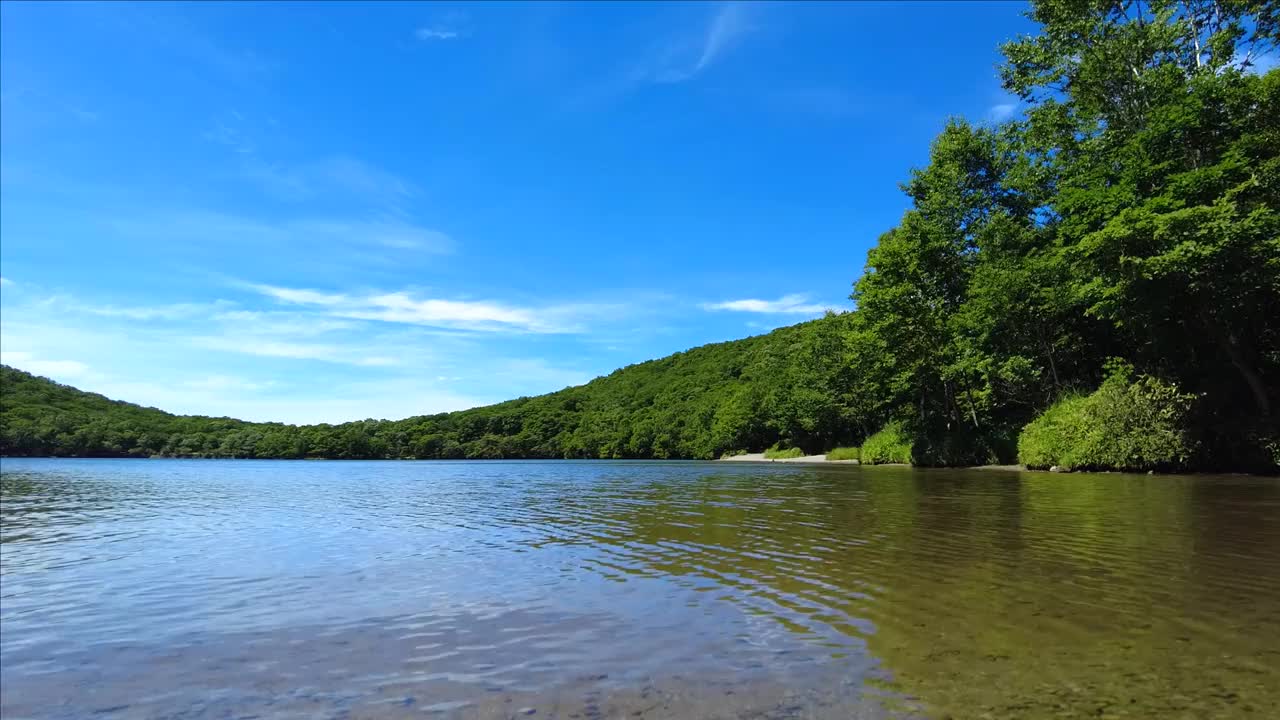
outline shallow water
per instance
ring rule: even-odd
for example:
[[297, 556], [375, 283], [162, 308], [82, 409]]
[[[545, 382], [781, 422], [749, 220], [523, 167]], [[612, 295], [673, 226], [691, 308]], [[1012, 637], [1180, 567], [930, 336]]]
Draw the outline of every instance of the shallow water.
[[1280, 718], [1280, 481], [1274, 478], [1083, 475], [752, 464], [629, 462], [346, 462], [4, 459], [0, 464], [0, 713], [4, 718], [375, 717], [986, 718]]

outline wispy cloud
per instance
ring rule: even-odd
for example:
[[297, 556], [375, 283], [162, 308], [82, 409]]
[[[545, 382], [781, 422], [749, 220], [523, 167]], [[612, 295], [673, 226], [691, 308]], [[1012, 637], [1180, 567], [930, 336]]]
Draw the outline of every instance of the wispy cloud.
[[421, 25], [415, 30], [414, 34], [419, 40], [428, 42], [437, 41], [452, 40], [464, 37], [468, 34], [469, 18], [467, 13], [459, 11], [451, 11], [438, 16], [431, 22]]
[[492, 402], [492, 398], [472, 396], [440, 388], [438, 383], [414, 378], [395, 378], [335, 382], [318, 396], [307, 395], [287, 383], [249, 380], [233, 376], [213, 376], [167, 382], [141, 381], [111, 376], [77, 384], [110, 397], [160, 408], [171, 412], [234, 417], [247, 420], [305, 424], [321, 422], [336, 423], [371, 417], [395, 419], [462, 409]]
[[415, 32], [415, 35], [418, 39], [426, 41], [435, 40], [444, 40], [455, 39], [461, 36], [459, 31], [441, 26], [426, 26], [418, 28]]
[[588, 381], [595, 373], [581, 360], [554, 361], [543, 355], [549, 332], [578, 332], [607, 319], [609, 328], [634, 307], [603, 303], [537, 305], [528, 303], [431, 298], [414, 291], [362, 291], [235, 285], [253, 291], [230, 300], [126, 306], [62, 294], [42, 296], [39, 288], [6, 305], [0, 332], [4, 352], [0, 361], [108, 396], [179, 412], [291, 422], [344, 421], [368, 417], [400, 417], [450, 410], [551, 391]]
[[205, 315], [211, 311], [231, 304], [223, 301], [215, 303], [183, 303], [149, 306], [116, 306], [112, 305], [92, 306], [78, 306], [76, 309], [98, 316], [124, 318], [143, 321], [158, 320], [177, 320]]
[[407, 214], [408, 205], [419, 195], [419, 188], [404, 177], [342, 152], [325, 154], [313, 159], [282, 161], [272, 148], [286, 143], [282, 135], [285, 131], [274, 118], [251, 116], [232, 109], [223, 112], [213, 119], [211, 128], [202, 134], [204, 141], [225, 147], [232, 153], [241, 178], [255, 185], [274, 199], [289, 202], [314, 201], [362, 206], [402, 216]]
[[695, 74], [707, 68], [731, 48], [733, 44], [751, 29], [746, 16], [746, 6], [740, 2], [730, 2], [721, 6], [713, 18], [705, 36], [702, 51], [690, 74]]
[[13, 284], [15, 283], [11, 280], [0, 275], [0, 287], [9, 286], [15, 285]]
[[0, 103], [5, 119], [4, 128], [6, 136], [11, 136], [15, 129], [22, 133], [38, 128], [46, 129], [52, 126], [69, 126], [78, 128], [97, 121], [100, 116], [99, 112], [88, 109], [73, 96], [53, 91], [44, 84], [25, 79], [6, 78], [5, 87], [0, 93]]
[[210, 314], [228, 310], [234, 307], [235, 303], [224, 300], [196, 303], [180, 303], [145, 305], [119, 305], [107, 303], [91, 303], [82, 301], [70, 295], [55, 293], [29, 298], [30, 301], [44, 310], [62, 315], [75, 314], [94, 316], [100, 318], [113, 318], [146, 322], [162, 320], [167, 321], [174, 321], [201, 318], [207, 318]]
[[216, 121], [213, 127], [203, 133], [201, 137], [206, 141], [224, 146], [239, 154], [248, 155], [256, 152], [256, 147], [245, 135], [241, 130], [221, 121]]
[[291, 288], [259, 284], [248, 284], [250, 289], [284, 303], [318, 308], [323, 313], [334, 317], [481, 332], [575, 333], [585, 330], [579, 319], [608, 306], [580, 304], [539, 307], [522, 307], [496, 301], [419, 298], [405, 291], [358, 294], [332, 293], [303, 288]]
[[437, 254], [447, 254], [454, 251], [455, 243], [446, 233], [393, 218], [364, 219], [326, 218], [310, 218], [270, 221], [219, 213], [196, 210], [148, 216], [138, 215], [107, 221], [109, 226], [128, 237], [221, 245], [236, 242], [258, 245], [338, 248], [358, 245], [397, 249], [408, 249]]
[[235, 144], [236, 138], [230, 138], [227, 144], [237, 152], [247, 156], [240, 161], [243, 178], [257, 185], [271, 196], [284, 201], [322, 200], [340, 198], [346, 201], [357, 200], [377, 208], [400, 211], [419, 192], [414, 184], [392, 173], [382, 170], [360, 160], [346, 156], [333, 156], [312, 162], [290, 165], [269, 162], [256, 155], [252, 149], [246, 150]]
[[339, 331], [350, 330], [357, 324], [353, 321], [334, 318], [317, 317], [315, 313], [303, 312], [247, 310], [232, 310], [215, 314], [209, 319], [215, 323], [245, 333], [279, 338], [283, 336], [302, 337], [313, 337]]
[[1000, 103], [991, 106], [988, 110], [988, 118], [996, 122], [1002, 122], [1009, 119], [1015, 114], [1017, 107], [1015, 103]]
[[357, 348], [342, 345], [265, 339], [257, 334], [233, 334], [217, 336], [198, 336], [190, 339], [191, 344], [201, 348], [264, 357], [322, 361], [368, 367], [384, 367], [399, 364], [396, 358], [383, 355], [368, 355], [360, 353]]
[[639, 82], [672, 83], [688, 81], [716, 64], [756, 27], [753, 21], [754, 8], [748, 3], [731, 2], [719, 4], [706, 26], [696, 38], [672, 38], [660, 43], [626, 75], [626, 82], [632, 85]]
[[86, 363], [74, 360], [57, 360], [39, 357], [28, 351], [0, 351], [0, 364], [16, 367], [40, 376], [49, 376], [55, 379], [64, 378], [77, 378], [85, 375], [90, 369]]
[[807, 296], [802, 294], [790, 294], [775, 300], [745, 299], [726, 301], [714, 303], [706, 303], [701, 306], [704, 310], [717, 311], [728, 311], [775, 314], [815, 314], [824, 312], [830, 308], [826, 306], [810, 303]]

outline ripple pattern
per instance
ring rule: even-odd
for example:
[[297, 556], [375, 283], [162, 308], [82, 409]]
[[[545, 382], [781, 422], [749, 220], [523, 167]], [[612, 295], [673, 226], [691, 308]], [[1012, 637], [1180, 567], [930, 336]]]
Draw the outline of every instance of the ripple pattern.
[[0, 713], [6, 718], [261, 717], [509, 717], [524, 709], [564, 716], [741, 717], [1280, 717], [1280, 483], [1271, 478], [1029, 474], [1009, 472], [662, 462], [365, 462], [26, 460], [0, 462]]

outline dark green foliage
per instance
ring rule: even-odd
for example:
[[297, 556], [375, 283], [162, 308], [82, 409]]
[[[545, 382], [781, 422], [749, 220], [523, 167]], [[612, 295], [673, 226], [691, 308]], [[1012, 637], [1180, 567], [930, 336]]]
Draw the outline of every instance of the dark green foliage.
[[[1038, 0], [1031, 13], [1042, 31], [1005, 45], [1004, 84], [1026, 102], [1026, 118], [992, 129], [953, 119], [935, 141], [928, 166], [915, 172], [904, 188], [913, 202], [899, 225], [882, 236], [851, 296], [858, 304], [847, 346], [855, 376], [850, 402], [864, 424], [903, 421], [913, 439], [914, 461], [920, 464], [969, 464], [1010, 460], [1017, 432], [1057, 398], [1098, 388], [1107, 357], [1123, 357], [1139, 372], [1198, 396], [1196, 412], [1179, 417], [1197, 452], [1178, 461], [1198, 468], [1274, 469], [1280, 380], [1280, 70], [1261, 75], [1244, 72], [1245, 60], [1276, 48], [1275, 4], [1255, 2], [1161, 2]], [[1150, 467], [1146, 449], [1133, 445], [1130, 460], [1107, 453], [1107, 467]]]
[[1134, 381], [1124, 372], [1111, 375], [1092, 395], [1070, 395], [1056, 403], [1023, 430], [1018, 445], [1020, 460], [1030, 468], [1060, 467], [1065, 470], [1112, 469], [1137, 471], [1178, 469], [1185, 466], [1194, 453], [1185, 428], [1195, 397], [1153, 377], [1143, 376]]
[[863, 443], [860, 450], [860, 459], [863, 464], [907, 463], [912, 462], [912, 440], [902, 422], [891, 422], [883, 428], [866, 439]]
[[933, 467], [978, 466], [992, 464], [1011, 464], [1017, 462], [1017, 435], [1002, 428], [989, 428], [981, 432], [963, 431], [948, 431], [935, 428], [930, 432], [918, 432], [911, 440], [912, 464]]

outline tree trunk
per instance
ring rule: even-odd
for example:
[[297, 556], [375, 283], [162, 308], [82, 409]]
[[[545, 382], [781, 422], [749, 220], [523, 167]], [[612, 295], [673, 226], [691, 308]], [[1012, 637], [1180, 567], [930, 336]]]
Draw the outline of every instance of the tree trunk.
[[1270, 400], [1268, 396], [1267, 389], [1256, 369], [1247, 360], [1240, 348], [1234, 334], [1228, 333], [1223, 344], [1232, 363], [1241, 374], [1250, 388], [1259, 411], [1262, 416], [1270, 416]]
[[974, 402], [972, 392], [966, 383], [965, 388], [965, 392], [969, 403], [969, 407], [973, 423], [976, 430], [980, 431], [981, 427], [976, 412], [976, 403]]
[[1052, 347], [1045, 337], [1043, 327], [1038, 325], [1037, 328], [1037, 334], [1050, 367], [1054, 385], [1055, 392], [1059, 391], [1061, 386], [1060, 380], [1053, 355]]
[[1232, 364], [1242, 376], [1249, 387], [1258, 410], [1261, 415], [1265, 417], [1271, 414], [1270, 400], [1266, 386], [1250, 359], [1252, 353], [1242, 346], [1238, 335], [1233, 331], [1225, 329], [1202, 310], [1199, 314], [1201, 321], [1227, 354]]

